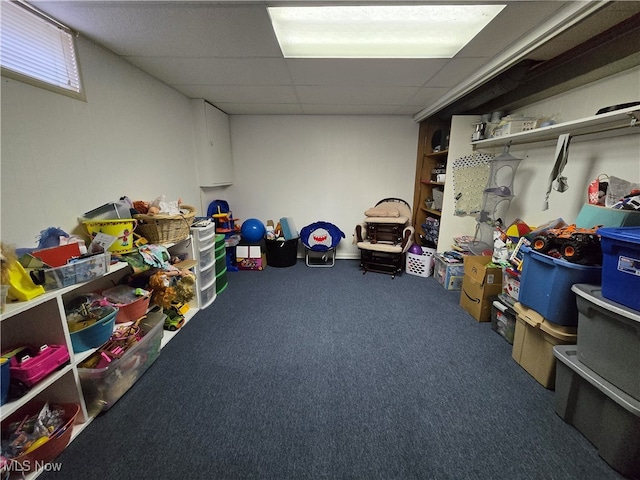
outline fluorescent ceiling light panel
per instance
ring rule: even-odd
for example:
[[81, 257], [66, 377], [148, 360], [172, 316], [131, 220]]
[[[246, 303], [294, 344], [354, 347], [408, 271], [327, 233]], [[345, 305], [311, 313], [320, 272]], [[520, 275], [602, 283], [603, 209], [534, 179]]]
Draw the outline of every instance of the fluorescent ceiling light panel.
[[328, 6], [291, 7], [268, 7], [269, 14], [284, 57], [291, 58], [451, 58], [459, 51], [502, 11], [505, 5], [470, 5], [466, 5]]

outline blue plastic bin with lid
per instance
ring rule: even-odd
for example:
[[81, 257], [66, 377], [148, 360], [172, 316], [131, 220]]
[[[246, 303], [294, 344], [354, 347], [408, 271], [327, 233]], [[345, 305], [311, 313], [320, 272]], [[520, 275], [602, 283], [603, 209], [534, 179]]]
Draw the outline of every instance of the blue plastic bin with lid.
[[602, 283], [602, 295], [608, 299], [636, 310], [640, 310], [640, 227], [620, 227], [616, 228], [600, 228], [597, 232], [601, 237], [601, 243], [603, 254]]
[[575, 295], [571, 289], [572, 285], [578, 283], [601, 284], [602, 267], [575, 264], [561, 259], [551, 257], [537, 252], [528, 247], [521, 247], [524, 256], [522, 273], [520, 281], [519, 302], [535, 311], [551, 322], [565, 326], [578, 326], [578, 313]]

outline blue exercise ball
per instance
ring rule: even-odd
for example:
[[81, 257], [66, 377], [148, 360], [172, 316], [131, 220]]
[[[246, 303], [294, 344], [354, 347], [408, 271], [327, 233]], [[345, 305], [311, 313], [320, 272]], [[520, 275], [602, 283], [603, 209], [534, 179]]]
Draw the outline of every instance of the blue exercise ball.
[[263, 223], [259, 219], [251, 218], [246, 220], [242, 223], [241, 230], [241, 234], [242, 238], [248, 242], [258, 242], [264, 237], [266, 233], [266, 229]]

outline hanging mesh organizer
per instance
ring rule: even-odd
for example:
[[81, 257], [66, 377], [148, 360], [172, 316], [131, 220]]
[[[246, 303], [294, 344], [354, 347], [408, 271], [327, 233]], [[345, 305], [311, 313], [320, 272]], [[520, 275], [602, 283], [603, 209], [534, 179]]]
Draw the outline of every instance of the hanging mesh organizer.
[[493, 236], [497, 226], [501, 226], [508, 211], [511, 201], [514, 197], [513, 190], [513, 182], [517, 168], [522, 159], [514, 157], [509, 153], [509, 146], [507, 145], [499, 156], [492, 158], [489, 162], [489, 174], [481, 195], [482, 197], [481, 207], [477, 213], [474, 240], [468, 243], [469, 250], [475, 255], [490, 255], [493, 250]]
[[483, 193], [489, 179], [490, 171], [490, 162], [496, 155], [490, 154], [473, 153], [475, 154], [455, 159], [452, 164], [455, 205], [454, 214], [460, 216], [477, 214], [481, 210], [483, 202]]

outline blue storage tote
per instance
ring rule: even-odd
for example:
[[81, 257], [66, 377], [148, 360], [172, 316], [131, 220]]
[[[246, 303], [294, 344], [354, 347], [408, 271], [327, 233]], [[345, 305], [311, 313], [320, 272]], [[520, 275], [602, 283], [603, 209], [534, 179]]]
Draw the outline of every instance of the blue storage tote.
[[109, 340], [113, 332], [117, 313], [119, 309], [115, 307], [103, 307], [110, 312], [87, 328], [70, 333], [73, 351], [79, 353], [93, 348], [97, 348]]
[[601, 237], [601, 244], [603, 253], [602, 284], [602, 295], [606, 298], [636, 310], [640, 310], [640, 227], [621, 227], [617, 228], [600, 228], [597, 232]]
[[580, 283], [600, 284], [602, 275], [602, 266], [588, 266], [576, 264], [560, 259], [551, 257], [537, 252], [528, 247], [521, 247], [524, 256], [522, 273], [520, 281], [519, 302], [534, 310], [546, 319], [559, 325], [568, 326], [578, 326], [578, 313], [575, 296], [571, 289], [573, 284]]

